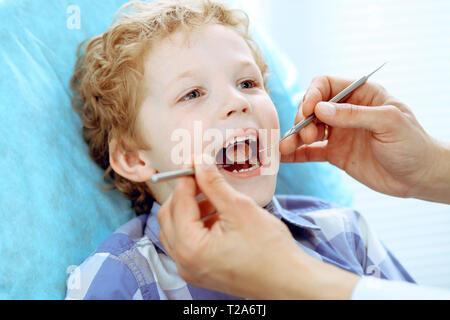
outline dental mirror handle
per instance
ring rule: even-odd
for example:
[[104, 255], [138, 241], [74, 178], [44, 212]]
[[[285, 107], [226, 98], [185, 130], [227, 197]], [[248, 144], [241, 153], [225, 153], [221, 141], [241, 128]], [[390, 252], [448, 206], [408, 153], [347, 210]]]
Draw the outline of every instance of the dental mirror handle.
[[[195, 168], [185, 169], [174, 171], [163, 173], [156, 174], [151, 177], [150, 182], [155, 183], [165, 182], [168, 181], [179, 178], [184, 177], [195, 175], [195, 171]], [[231, 166], [229, 165], [220, 165], [220, 168], [225, 168]]]
[[153, 175], [150, 181], [153, 183], [156, 183], [163, 182], [178, 178], [195, 175], [195, 169], [193, 168], [189, 168], [191, 169], [186, 169], [175, 171], [157, 174]]

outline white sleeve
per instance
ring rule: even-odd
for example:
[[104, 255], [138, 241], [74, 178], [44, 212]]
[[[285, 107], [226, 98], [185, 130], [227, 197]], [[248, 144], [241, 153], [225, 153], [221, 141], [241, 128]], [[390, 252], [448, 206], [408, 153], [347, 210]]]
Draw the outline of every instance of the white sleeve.
[[372, 277], [362, 277], [357, 284], [352, 294], [351, 300], [450, 300], [450, 290], [441, 289], [417, 285], [405, 282], [384, 280]]

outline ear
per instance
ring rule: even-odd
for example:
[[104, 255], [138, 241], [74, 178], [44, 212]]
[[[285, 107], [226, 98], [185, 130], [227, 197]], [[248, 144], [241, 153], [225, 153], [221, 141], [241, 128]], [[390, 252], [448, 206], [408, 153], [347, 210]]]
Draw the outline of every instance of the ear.
[[109, 145], [109, 150], [110, 164], [113, 170], [121, 176], [131, 181], [140, 183], [149, 181], [153, 175], [158, 172], [151, 166], [149, 159], [145, 157], [138, 151], [132, 151], [132, 152], [123, 150], [119, 145], [116, 139], [112, 139]]

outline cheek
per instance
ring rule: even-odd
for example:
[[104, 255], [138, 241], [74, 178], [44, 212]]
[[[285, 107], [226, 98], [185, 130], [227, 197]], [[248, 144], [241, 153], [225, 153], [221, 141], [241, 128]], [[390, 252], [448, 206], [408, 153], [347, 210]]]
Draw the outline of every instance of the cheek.
[[268, 111], [269, 115], [270, 122], [271, 128], [276, 129], [280, 129], [279, 119], [278, 117], [278, 113], [275, 107], [272, 102], [272, 104]]
[[179, 164], [180, 160], [175, 156], [174, 158], [173, 151], [176, 145], [184, 142], [186, 129], [180, 134], [181, 124], [186, 124], [186, 119], [179, 116], [175, 116], [165, 113], [161, 113], [156, 117], [146, 117], [143, 113], [140, 123], [141, 132], [150, 149], [149, 153], [150, 160], [154, 168], [160, 172], [164, 172], [168, 171], [177, 170], [181, 164]]
[[[260, 109], [260, 113], [258, 116], [261, 122], [262, 129], [265, 129], [265, 139], [261, 140], [268, 146], [275, 143], [280, 139], [281, 135], [280, 129], [280, 125], [277, 111], [272, 101], [270, 100]], [[277, 157], [275, 154], [271, 154], [272, 156]], [[278, 148], [274, 149], [278, 151]]]
[[260, 106], [257, 110], [257, 115], [263, 122], [263, 127], [270, 129], [279, 129], [280, 127], [278, 115], [277, 110], [271, 99], [269, 95], [264, 95], [258, 102], [257, 100], [255, 105]]
[[181, 166], [191, 161], [192, 155], [197, 154], [202, 154], [204, 146], [203, 143], [205, 127], [209, 129], [208, 122], [199, 120], [202, 118], [198, 114], [190, 113], [176, 114], [171, 118], [170, 125], [166, 126], [165, 130], [170, 132], [166, 140], [161, 141], [161, 142], [166, 153], [164, 160], [170, 163], [177, 170]]

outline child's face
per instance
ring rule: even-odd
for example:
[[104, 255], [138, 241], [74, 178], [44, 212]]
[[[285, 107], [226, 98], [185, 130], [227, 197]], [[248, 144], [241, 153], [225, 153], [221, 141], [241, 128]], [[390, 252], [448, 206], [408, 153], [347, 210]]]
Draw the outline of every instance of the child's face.
[[[179, 161], [180, 151], [186, 151], [181, 156], [185, 159], [198, 154], [207, 153], [215, 158], [220, 150], [235, 137], [258, 137], [260, 150], [279, 140], [279, 124], [276, 109], [264, 87], [262, 75], [246, 42], [233, 29], [218, 25], [208, 25], [189, 33], [180, 31], [154, 45], [145, 61], [146, 98], [139, 114], [137, 124], [141, 134], [152, 150], [142, 152], [147, 163], [159, 172], [178, 170], [182, 167]], [[264, 206], [269, 203], [274, 194], [279, 161], [278, 147], [272, 152], [269, 174], [260, 169], [238, 173], [224, 169], [220, 169], [227, 181], [237, 190], [253, 198], [259, 205]], [[172, 181], [161, 185], [149, 185], [158, 202], [165, 202], [176, 182]], [[261, 138], [261, 129], [267, 129], [268, 140]], [[263, 166], [268, 166], [268, 160], [260, 159]]]

